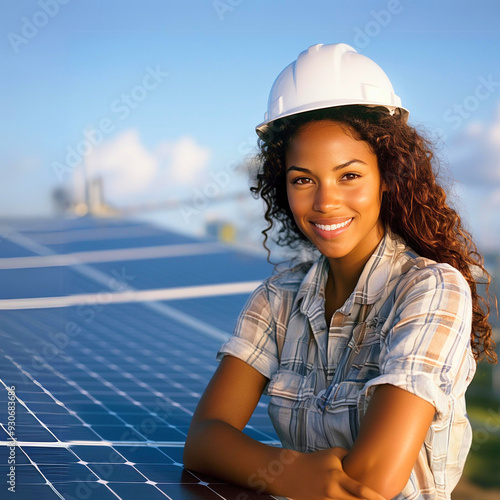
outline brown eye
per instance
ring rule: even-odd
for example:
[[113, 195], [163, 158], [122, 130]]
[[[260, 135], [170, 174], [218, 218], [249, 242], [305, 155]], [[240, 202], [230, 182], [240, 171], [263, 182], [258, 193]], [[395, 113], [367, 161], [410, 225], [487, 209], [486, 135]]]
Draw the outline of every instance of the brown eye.
[[294, 184], [298, 184], [301, 185], [307, 183], [304, 181], [308, 181], [311, 179], [304, 177], [300, 177], [296, 178], [291, 181], [293, 185]]
[[352, 173], [348, 173], [343, 176], [343, 179], [349, 180], [353, 180], [360, 177], [358, 174]]

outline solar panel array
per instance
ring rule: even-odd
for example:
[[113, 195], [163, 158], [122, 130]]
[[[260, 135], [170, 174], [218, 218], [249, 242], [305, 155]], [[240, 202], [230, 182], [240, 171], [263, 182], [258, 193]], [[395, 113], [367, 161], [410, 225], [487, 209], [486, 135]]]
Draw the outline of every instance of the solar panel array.
[[[6, 498], [13, 484], [17, 499], [191, 499], [233, 499], [270, 498], [185, 469], [182, 464], [183, 447], [194, 408], [217, 365], [215, 355], [222, 342], [231, 334], [237, 317], [252, 289], [273, 270], [264, 258], [226, 246], [210, 238], [198, 239], [168, 231], [143, 222], [108, 219], [81, 218], [77, 219], [0, 220], [0, 472], [6, 480], [0, 487], [0, 498]], [[263, 397], [244, 432], [254, 438], [270, 444], [279, 444], [267, 414], [267, 400]], [[15, 447], [8, 432], [14, 431]]]

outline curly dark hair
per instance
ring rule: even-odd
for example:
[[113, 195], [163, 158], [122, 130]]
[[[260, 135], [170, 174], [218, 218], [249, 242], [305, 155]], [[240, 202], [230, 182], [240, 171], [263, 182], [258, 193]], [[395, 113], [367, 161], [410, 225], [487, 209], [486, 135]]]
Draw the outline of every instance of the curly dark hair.
[[462, 273], [471, 288], [473, 310], [471, 344], [476, 361], [486, 358], [491, 363], [497, 362], [491, 324], [487, 321], [491, 310], [488, 301], [478, 293], [477, 286], [483, 284], [488, 298], [491, 277], [484, 267], [484, 262], [469, 232], [465, 230], [458, 213], [447, 205], [445, 190], [437, 183], [437, 160], [430, 141], [408, 124], [400, 113], [390, 114], [386, 108], [355, 105], [347, 105], [300, 113], [274, 122], [258, 139], [259, 153], [256, 158], [259, 166], [251, 191], [255, 197], [260, 196], [266, 204], [265, 216], [268, 226], [262, 231], [269, 261], [270, 250], [267, 246], [268, 233], [276, 222], [277, 235], [273, 238], [278, 245], [292, 248], [313, 246], [300, 230], [296, 224], [288, 203], [286, 188], [285, 155], [289, 142], [305, 123], [318, 120], [329, 120], [339, 123], [353, 138], [367, 142], [377, 158], [381, 176], [389, 189], [383, 195], [380, 220], [420, 255], [438, 262], [450, 264]]

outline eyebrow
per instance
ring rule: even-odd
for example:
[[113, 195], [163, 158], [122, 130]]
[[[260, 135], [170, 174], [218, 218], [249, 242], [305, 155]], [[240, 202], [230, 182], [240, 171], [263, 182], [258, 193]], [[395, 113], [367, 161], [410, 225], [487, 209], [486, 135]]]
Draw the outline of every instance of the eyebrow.
[[[361, 163], [366, 165], [367, 164], [363, 161], [358, 159], [354, 159], [339, 165], [335, 166], [332, 170], [333, 171], [337, 171], [339, 170], [347, 167], [354, 163]], [[287, 173], [293, 170], [295, 170], [301, 172], [312, 173], [309, 169], [301, 167], [296, 166], [292, 166], [287, 169]]]

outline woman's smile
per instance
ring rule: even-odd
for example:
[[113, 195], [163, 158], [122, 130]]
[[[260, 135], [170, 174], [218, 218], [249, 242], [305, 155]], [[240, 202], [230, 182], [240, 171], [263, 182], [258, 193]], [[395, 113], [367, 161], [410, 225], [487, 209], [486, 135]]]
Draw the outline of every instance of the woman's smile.
[[316, 232], [322, 237], [329, 239], [330, 238], [334, 238], [343, 233], [349, 226], [353, 219], [352, 217], [343, 221], [335, 223], [335, 222], [326, 223], [312, 222], [313, 226], [316, 228]]

